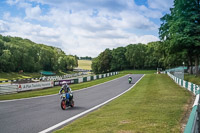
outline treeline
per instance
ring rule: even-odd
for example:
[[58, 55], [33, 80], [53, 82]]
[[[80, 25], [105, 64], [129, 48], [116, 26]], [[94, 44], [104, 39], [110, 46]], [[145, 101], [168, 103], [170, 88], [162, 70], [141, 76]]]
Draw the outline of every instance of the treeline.
[[119, 47], [113, 50], [107, 49], [101, 53], [100, 53], [98, 57], [94, 58], [92, 61], [92, 70], [96, 73], [103, 73], [111, 71], [117, 71], [127, 69], [151, 69], [164, 68], [162, 69], [177, 67], [177, 66], [181, 66], [183, 62], [187, 60], [187, 54], [183, 53], [176, 53], [172, 54], [168, 51], [167, 44], [160, 41], [156, 41], [158, 42], [153, 42], [146, 44], [140, 44], [142, 43], [136, 44], [131, 44], [125, 47]]
[[79, 60], [92, 60], [92, 57], [91, 57], [85, 56], [87, 57], [79, 57]]
[[51, 46], [47, 46], [43, 44], [37, 44], [27, 39], [23, 39], [19, 37], [15, 37], [5, 36], [0, 35], [0, 71], [3, 72], [17, 72], [22, 70], [25, 72], [37, 72], [41, 70], [49, 71], [53, 71], [55, 72], [60, 70], [63, 71], [72, 70], [73, 68], [78, 66], [77, 57], [75, 56], [70, 55], [66, 55], [60, 48], [53, 47]]
[[[143, 44], [131, 44], [125, 47], [121, 47], [111, 50], [107, 49], [103, 52], [99, 54], [99, 56], [93, 59], [92, 64], [92, 68], [95, 73], [102, 73], [112, 71], [127, 69], [152, 69], [161, 68], [166, 69], [184, 65], [188, 68], [195, 66], [195, 75], [199, 74], [200, 47], [200, 0], [174, 0], [174, 8], [170, 8], [170, 14], [164, 15], [161, 19], [162, 23], [159, 29], [159, 36], [162, 41], [148, 43], [147, 45]], [[189, 73], [191, 74], [193, 73], [193, 69], [189, 69]]]
[[[172, 60], [168, 60], [167, 56], [169, 56], [161, 41], [157, 41], [159, 42], [152, 42], [147, 44], [147, 45], [139, 43], [140, 44], [131, 44], [125, 47], [119, 47], [113, 50], [107, 49], [101, 53], [100, 53], [98, 57], [94, 58], [92, 61], [92, 69], [94, 73], [103, 73], [111, 71], [117, 71], [127, 69], [150, 69], [163, 68], [170, 67], [166, 64], [171, 64], [171, 67], [180, 65], [182, 61], [182, 60], [175, 62]], [[182, 56], [178, 55], [173, 58], [177, 60], [180, 58], [181, 60]]]

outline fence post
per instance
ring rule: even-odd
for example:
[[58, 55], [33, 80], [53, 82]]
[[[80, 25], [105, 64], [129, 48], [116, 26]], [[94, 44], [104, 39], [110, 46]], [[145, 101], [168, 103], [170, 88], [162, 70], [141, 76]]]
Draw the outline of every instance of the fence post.
[[185, 85], [188, 90], [188, 81], [186, 81]]
[[74, 79], [74, 84], [79, 83], [79, 80], [78, 79]]
[[94, 80], [94, 76], [91, 76], [90, 79], [93, 80]]
[[183, 88], [183, 80], [181, 78], [181, 85]]
[[83, 77], [83, 82], [87, 82], [87, 77]]
[[191, 91], [193, 92], [194, 91], [193, 84], [192, 82], [191, 84]]

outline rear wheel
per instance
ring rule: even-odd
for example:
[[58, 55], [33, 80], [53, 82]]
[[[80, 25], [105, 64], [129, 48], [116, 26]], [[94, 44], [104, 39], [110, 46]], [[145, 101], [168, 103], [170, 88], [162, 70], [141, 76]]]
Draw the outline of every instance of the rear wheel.
[[66, 105], [65, 100], [62, 100], [61, 103], [61, 107], [64, 111], [66, 109]]
[[71, 106], [73, 109], [74, 105], [74, 101], [72, 99], [70, 107]]

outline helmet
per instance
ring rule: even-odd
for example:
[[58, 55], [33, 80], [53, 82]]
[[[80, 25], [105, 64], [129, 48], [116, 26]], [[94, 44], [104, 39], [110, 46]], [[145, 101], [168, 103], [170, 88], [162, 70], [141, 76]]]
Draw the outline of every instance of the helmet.
[[67, 84], [67, 82], [65, 81], [63, 81], [62, 84]]

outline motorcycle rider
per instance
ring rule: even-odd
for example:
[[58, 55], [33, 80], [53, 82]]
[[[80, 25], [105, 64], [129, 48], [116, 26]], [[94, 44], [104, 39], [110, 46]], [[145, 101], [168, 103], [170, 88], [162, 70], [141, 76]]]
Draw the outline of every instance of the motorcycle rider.
[[59, 93], [59, 94], [63, 93], [61, 92], [64, 91], [66, 95], [66, 99], [70, 99], [68, 100], [71, 101], [73, 97], [71, 90], [71, 89], [67, 83], [68, 82], [64, 81], [62, 83], [63, 85], [60, 90]]
[[129, 81], [130, 83], [132, 81], [132, 77], [130, 75], [128, 79]]

